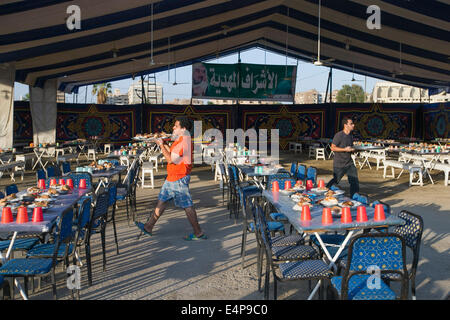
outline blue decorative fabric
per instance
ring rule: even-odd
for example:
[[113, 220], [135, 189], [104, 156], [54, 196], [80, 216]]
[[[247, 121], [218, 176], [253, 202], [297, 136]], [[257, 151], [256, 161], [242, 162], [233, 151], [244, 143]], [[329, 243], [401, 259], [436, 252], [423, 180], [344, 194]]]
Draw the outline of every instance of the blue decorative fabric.
[[9, 275], [14, 276], [18, 276], [22, 275], [25, 276], [45, 274], [51, 270], [52, 266], [52, 259], [30, 258], [22, 259], [14, 259], [7, 261], [4, 265], [0, 267], [0, 274], [4, 276], [8, 276]]
[[359, 194], [360, 193], [355, 193], [352, 197], [353, 200], [360, 202], [366, 205], [369, 205], [369, 201], [367, 197]]
[[317, 182], [317, 169], [314, 167], [308, 167], [305, 180], [312, 180], [314, 186]]
[[5, 189], [6, 194], [7, 196], [14, 193], [18, 193], [18, 188], [16, 184], [10, 184], [12, 185], [8, 185]]
[[268, 216], [270, 216], [272, 220], [277, 221], [287, 221], [288, 219], [285, 215], [281, 213], [275, 212], [276, 213], [272, 213]]
[[[39, 244], [35, 246], [27, 253], [27, 257], [31, 257], [50, 258], [52, 257], [55, 249], [56, 244], [52, 243], [47, 243], [49, 244]], [[62, 243], [59, 247], [58, 249], [57, 256], [59, 258], [63, 258], [67, 245], [68, 244]], [[68, 250], [68, 254], [71, 254], [73, 249], [73, 245], [71, 244], [70, 243]]]
[[355, 270], [359, 271], [364, 270], [371, 266], [378, 266], [381, 270], [396, 270], [403, 271], [402, 242], [398, 237], [372, 237], [374, 238], [364, 237], [355, 241], [353, 245], [353, 250], [350, 270]]
[[[267, 225], [270, 232], [277, 231], [284, 231], [284, 226], [281, 222], [277, 222], [273, 221], [275, 222], [267, 222]], [[255, 232], [254, 222], [250, 222], [249, 225], [249, 229], [251, 232]]]
[[295, 235], [297, 234], [293, 235], [283, 235], [277, 236], [272, 238], [272, 247], [277, 246], [293, 246], [301, 244], [305, 243], [304, 242], [304, 238], [300, 235]]
[[[13, 250], [28, 250], [30, 249], [36, 244], [40, 241], [39, 238], [25, 238], [23, 239], [15, 239], [12, 249]], [[10, 244], [10, 240], [3, 240], [5, 241], [0, 241], [0, 251], [6, 250], [8, 249]]]
[[305, 279], [323, 277], [331, 277], [332, 273], [325, 262], [321, 260], [306, 260], [304, 261], [291, 262], [283, 263], [279, 264], [279, 268], [283, 278], [290, 279]]
[[280, 260], [306, 259], [311, 259], [317, 257], [317, 251], [313, 247], [304, 245], [298, 245], [296, 246], [272, 246], [272, 252], [275, 257]]
[[298, 165], [297, 170], [297, 179], [300, 180], [304, 181], [306, 177], [306, 166], [304, 165]]
[[[370, 283], [369, 275], [364, 274], [362, 275], [358, 274], [353, 276], [349, 279], [348, 286], [348, 300], [395, 300], [396, 298], [395, 292], [392, 291], [384, 282], [380, 280], [380, 286], [374, 286], [374, 288], [369, 288], [367, 283]], [[337, 291], [339, 295], [341, 295], [342, 277], [340, 276], [336, 276], [331, 278], [331, 283]]]

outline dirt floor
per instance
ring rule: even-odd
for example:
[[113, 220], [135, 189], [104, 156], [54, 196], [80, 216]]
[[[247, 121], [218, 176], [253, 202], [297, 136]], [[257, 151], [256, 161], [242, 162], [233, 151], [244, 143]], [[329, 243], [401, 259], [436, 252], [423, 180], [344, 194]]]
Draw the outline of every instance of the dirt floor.
[[[255, 237], [249, 236], [245, 268], [242, 270], [240, 253], [242, 229], [242, 220], [230, 219], [226, 204], [222, 200], [222, 192], [210, 166], [204, 165], [193, 169], [190, 188], [201, 226], [210, 239], [188, 243], [181, 238], [192, 231], [183, 211], [170, 205], [155, 227], [153, 237], [144, 236], [138, 239], [139, 231], [132, 222], [128, 223], [124, 203], [119, 204], [117, 222], [120, 254], [116, 253], [112, 225], [107, 226], [107, 271], [102, 270], [100, 235], [93, 235], [93, 285], [88, 287], [86, 266], [82, 267], [81, 282], [81, 299], [97, 300], [114, 299], [118, 300], [127, 299], [135, 300], [156, 299], [182, 300], [186, 299], [201, 300], [213, 299], [224, 300], [263, 300], [263, 293], [257, 290]], [[446, 299], [450, 290], [450, 240], [448, 224], [450, 213], [450, 186], [445, 187], [443, 174], [433, 174], [434, 185], [427, 180], [425, 186], [408, 186], [409, 175], [404, 174], [399, 180], [382, 178], [382, 170], [359, 169], [360, 191], [369, 195], [371, 201], [378, 199], [389, 203], [396, 213], [404, 209], [422, 215], [425, 225], [416, 280], [417, 299]], [[160, 167], [155, 177], [155, 189], [137, 189], [138, 205], [137, 220], [145, 222], [155, 205], [159, 190], [165, 178], [166, 170]], [[280, 152], [280, 161], [287, 169], [293, 160], [318, 167], [318, 177], [327, 181], [331, 178], [332, 160], [308, 160], [305, 154]], [[306, 299], [309, 294], [307, 281], [278, 284], [278, 299]], [[66, 273], [58, 267], [58, 299], [71, 299], [70, 293], [66, 286]], [[44, 280], [40, 289], [30, 293], [30, 299], [52, 299], [50, 284]], [[26, 175], [24, 181], [16, 180], [20, 190], [35, 183], [35, 174], [30, 171]], [[1, 190], [11, 181], [5, 175], [1, 180]], [[348, 183], [345, 177], [339, 186], [348, 191]], [[84, 250], [81, 258], [84, 262]]]

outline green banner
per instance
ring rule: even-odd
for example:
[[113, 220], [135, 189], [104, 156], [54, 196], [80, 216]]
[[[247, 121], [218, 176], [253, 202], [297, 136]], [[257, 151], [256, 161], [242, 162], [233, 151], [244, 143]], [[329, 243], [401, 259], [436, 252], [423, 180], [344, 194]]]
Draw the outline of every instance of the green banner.
[[192, 86], [192, 98], [210, 99], [214, 98], [219, 99], [269, 100], [274, 101], [294, 101], [295, 88], [296, 82], [296, 66], [266, 65], [237, 63], [239, 64], [219, 64], [197, 63], [193, 65]]

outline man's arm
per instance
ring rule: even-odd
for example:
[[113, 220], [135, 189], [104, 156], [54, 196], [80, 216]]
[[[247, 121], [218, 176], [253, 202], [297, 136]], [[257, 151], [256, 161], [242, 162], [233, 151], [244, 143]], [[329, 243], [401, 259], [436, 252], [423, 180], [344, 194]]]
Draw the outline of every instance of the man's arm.
[[354, 148], [353, 148], [349, 146], [348, 146], [344, 148], [337, 147], [336, 145], [332, 143], [331, 146], [331, 150], [334, 152], [353, 152], [354, 150]]
[[173, 163], [171, 154], [170, 149], [171, 148], [160, 139], [157, 139], [156, 142], [157, 144], [160, 148], [168, 164]]

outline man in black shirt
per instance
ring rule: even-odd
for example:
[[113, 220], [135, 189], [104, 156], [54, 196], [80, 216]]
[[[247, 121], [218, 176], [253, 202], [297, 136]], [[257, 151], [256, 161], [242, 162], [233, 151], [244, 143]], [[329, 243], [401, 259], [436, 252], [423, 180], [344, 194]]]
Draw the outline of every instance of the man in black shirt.
[[328, 183], [326, 187], [329, 188], [334, 184], [338, 184], [344, 175], [347, 174], [349, 185], [350, 183], [350, 192], [351, 198], [354, 193], [359, 192], [359, 184], [357, 170], [350, 155], [354, 151], [353, 144], [353, 137], [352, 132], [354, 128], [354, 124], [351, 118], [344, 118], [342, 121], [343, 130], [335, 134], [331, 145], [331, 149], [334, 153], [333, 170], [333, 178]]

